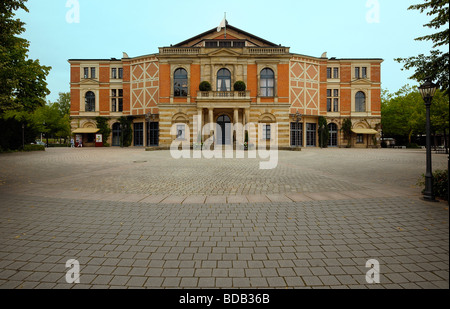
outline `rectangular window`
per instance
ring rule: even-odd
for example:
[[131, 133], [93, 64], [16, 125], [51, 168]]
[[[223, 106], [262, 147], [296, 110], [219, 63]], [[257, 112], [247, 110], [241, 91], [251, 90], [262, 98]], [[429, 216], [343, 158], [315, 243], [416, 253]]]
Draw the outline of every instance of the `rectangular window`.
[[233, 47], [238, 48], [246, 47], [245, 46], [245, 42], [239, 41], [233, 41]]
[[315, 147], [316, 145], [316, 124], [314, 123], [307, 123], [306, 126], [307, 131], [306, 132], [306, 146], [309, 147]]
[[94, 67], [92, 68], [91, 69], [91, 78], [94, 79], [96, 78], [96, 68]]
[[327, 78], [330, 79], [332, 78], [332, 68], [327, 68]]
[[334, 79], [338, 79], [339, 77], [339, 68], [333, 68], [333, 77]]
[[218, 42], [216, 41], [206, 41], [205, 43], [205, 47], [208, 48], [216, 48], [218, 46]]
[[123, 89], [111, 89], [111, 111], [114, 112], [123, 112]]
[[219, 47], [227, 48], [231, 47], [231, 41], [219, 41]]
[[327, 89], [327, 112], [338, 112], [339, 110], [339, 89]]
[[270, 140], [271, 138], [271, 125], [269, 124], [263, 124], [263, 134], [262, 139], [265, 140]]
[[356, 143], [360, 144], [364, 143], [363, 138], [363, 134], [358, 134], [356, 138]]
[[302, 147], [303, 145], [303, 123], [298, 122], [291, 122], [290, 126], [291, 128], [291, 146], [296, 147]]
[[135, 123], [134, 126], [134, 146], [144, 146], [144, 123]]
[[339, 98], [334, 98], [333, 105], [333, 110], [334, 112], [338, 112], [339, 110]]
[[362, 78], [367, 78], [367, 67], [362, 67]]
[[118, 77], [119, 79], [123, 79], [123, 68], [119, 68], [118, 71]]
[[159, 123], [157, 122], [148, 122], [147, 125], [147, 146], [159, 146]]
[[355, 78], [358, 79], [360, 78], [360, 69], [361, 68], [357, 67], [355, 69]]
[[89, 78], [89, 68], [84, 68], [84, 77], [85, 79]]
[[117, 79], [117, 70], [116, 68], [112, 68], [111, 73], [111, 78], [113, 79]]

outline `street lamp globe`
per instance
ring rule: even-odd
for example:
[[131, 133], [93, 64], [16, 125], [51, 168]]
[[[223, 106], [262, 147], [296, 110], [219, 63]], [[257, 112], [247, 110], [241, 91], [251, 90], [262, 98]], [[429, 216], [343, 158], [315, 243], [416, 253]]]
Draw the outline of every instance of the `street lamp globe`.
[[425, 102], [430, 103], [437, 89], [437, 85], [432, 82], [431, 79], [432, 78], [427, 77], [425, 83], [421, 85], [418, 89], [419, 89], [421, 95]]

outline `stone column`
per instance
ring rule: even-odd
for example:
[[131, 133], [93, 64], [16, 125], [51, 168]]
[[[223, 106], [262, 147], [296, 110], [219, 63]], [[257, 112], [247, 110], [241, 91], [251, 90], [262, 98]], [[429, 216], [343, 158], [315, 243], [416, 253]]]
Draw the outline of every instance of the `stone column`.
[[196, 134], [198, 135], [194, 138], [196, 138], [198, 143], [201, 143], [201, 139], [199, 142], [198, 138], [200, 135], [200, 138], [202, 138], [203, 119], [203, 109], [198, 109], [197, 120], [197, 124], [198, 128], [197, 126], [195, 133]]

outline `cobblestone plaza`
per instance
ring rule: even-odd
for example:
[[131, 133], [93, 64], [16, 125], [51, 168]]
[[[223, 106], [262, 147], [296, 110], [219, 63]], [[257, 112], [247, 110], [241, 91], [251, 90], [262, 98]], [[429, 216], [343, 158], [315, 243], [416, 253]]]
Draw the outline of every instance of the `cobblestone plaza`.
[[[72, 149], [60, 148], [38, 153], [0, 154], [0, 288], [295, 288], [449, 288], [449, 239], [448, 206], [446, 202], [428, 203], [420, 199], [420, 189], [416, 184], [425, 167], [425, 152], [421, 150], [375, 149], [304, 149], [300, 152], [280, 151], [277, 169], [259, 170], [259, 159], [173, 159], [168, 151], [144, 151], [140, 148], [92, 148]], [[366, 280], [366, 261], [376, 259], [380, 264], [380, 283], [369, 284]], [[76, 259], [80, 264], [80, 284], [66, 282], [66, 261]], [[433, 155], [433, 168], [446, 169], [447, 155]]]

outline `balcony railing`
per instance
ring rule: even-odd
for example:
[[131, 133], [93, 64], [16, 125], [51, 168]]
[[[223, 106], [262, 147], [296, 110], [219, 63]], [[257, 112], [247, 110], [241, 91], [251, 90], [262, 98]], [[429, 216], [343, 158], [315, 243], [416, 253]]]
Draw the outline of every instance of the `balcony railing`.
[[246, 99], [250, 99], [250, 91], [198, 91], [197, 94], [197, 98], [200, 99], [228, 99], [233, 100]]
[[164, 48], [159, 48], [160, 52], [160, 54], [169, 55], [196, 55], [200, 53], [200, 48], [196, 47], [162, 47]]
[[248, 54], [258, 55], [262, 54], [266, 55], [273, 54], [279, 54], [277, 55], [285, 54], [289, 54], [290, 50], [290, 48], [288, 47], [248, 47], [244, 52]]
[[[163, 47], [158, 49], [161, 55], [195, 55], [204, 54], [211, 51], [210, 49], [201, 47]], [[290, 47], [243, 47], [243, 53], [249, 55], [278, 55], [289, 54]]]

